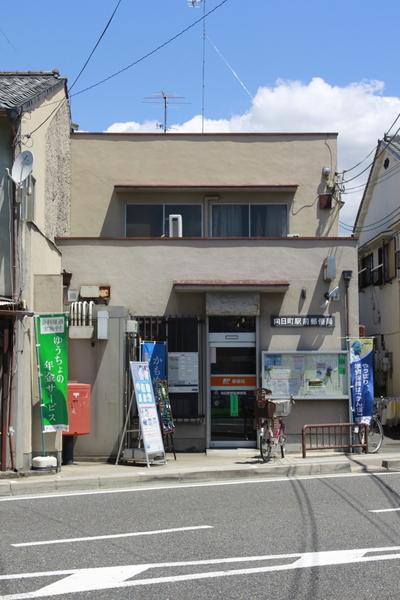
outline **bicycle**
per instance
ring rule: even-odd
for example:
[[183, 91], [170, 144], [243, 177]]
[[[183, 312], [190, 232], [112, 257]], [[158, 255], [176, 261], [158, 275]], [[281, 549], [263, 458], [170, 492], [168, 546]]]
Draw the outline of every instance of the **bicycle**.
[[[367, 430], [368, 452], [371, 453], [377, 453], [382, 446], [384, 437], [383, 427], [381, 422], [379, 412], [380, 414], [381, 409], [385, 407], [383, 398], [382, 396], [378, 402], [374, 402], [373, 413], [372, 417], [368, 417], [368, 423], [366, 419], [361, 421], [362, 422], [367, 424]], [[356, 425], [357, 429], [354, 433], [358, 433], [360, 443], [365, 444], [365, 428], [360, 428]]]
[[273, 447], [280, 446], [281, 459], [285, 457], [286, 442], [285, 425], [282, 419], [290, 414], [291, 408], [294, 401], [292, 397], [285, 399], [278, 399], [270, 400], [272, 392], [265, 388], [260, 388], [256, 390], [256, 396], [255, 415], [258, 420], [260, 454], [263, 462], [267, 462], [271, 459]]

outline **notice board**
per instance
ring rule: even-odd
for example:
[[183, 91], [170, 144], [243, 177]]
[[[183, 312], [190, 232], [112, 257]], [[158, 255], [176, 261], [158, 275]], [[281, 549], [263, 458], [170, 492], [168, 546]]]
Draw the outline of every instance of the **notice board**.
[[287, 398], [291, 395], [300, 398], [348, 398], [348, 381], [347, 352], [269, 352], [263, 351], [262, 356], [262, 386], [272, 390], [272, 397], [279, 398]]
[[147, 460], [150, 455], [165, 454], [153, 388], [151, 379], [149, 366], [147, 362], [137, 362], [131, 361], [130, 366], [136, 400], [141, 431], [143, 440], [143, 445]]

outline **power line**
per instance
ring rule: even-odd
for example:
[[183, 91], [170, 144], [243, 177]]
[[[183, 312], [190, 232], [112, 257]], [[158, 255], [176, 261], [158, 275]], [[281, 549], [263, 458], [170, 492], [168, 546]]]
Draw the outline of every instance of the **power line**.
[[69, 88], [69, 93], [81, 76], [87, 66], [95, 51], [100, 43], [111, 23], [122, 1], [123, 0], [119, 0], [107, 23], [99, 37], [96, 43], [84, 64], [73, 82]]
[[[132, 63], [103, 79], [75, 93], [71, 94], [71, 98], [90, 90], [100, 85], [142, 62], [175, 40], [194, 27], [208, 16], [214, 12], [230, 0], [222, 0], [219, 4], [209, 11], [201, 16], [201, 17], [166, 41], [144, 55]], [[23, 137], [28, 139], [49, 120], [51, 116], [57, 112], [68, 99], [63, 99], [59, 101], [59, 105], [36, 128], [28, 134], [25, 134]], [[83, 69], [89, 61], [98, 43], [96, 45], [81, 71], [83, 73]], [[119, 5], [122, 0], [120, 0], [112, 16], [114, 15]], [[78, 78], [71, 84], [74, 85]], [[79, 77], [81, 73], [77, 76]]]
[[380, 228], [388, 222], [394, 217], [400, 214], [400, 207], [397, 207], [380, 219], [376, 221], [362, 227], [355, 227], [348, 224], [341, 222], [340, 223], [342, 226], [355, 232], [366, 232], [374, 230]]
[[[361, 172], [347, 180], [343, 180], [342, 183], [344, 184], [354, 180], [367, 171], [374, 163], [378, 157], [382, 155], [382, 154], [392, 143], [394, 139], [400, 130], [400, 125], [395, 132], [381, 150], [376, 153], [372, 162], [367, 165]], [[396, 123], [397, 119], [393, 122]], [[392, 129], [393, 125], [393, 123], [391, 127]], [[400, 113], [399, 116], [400, 118]]]
[[94, 88], [108, 81], [142, 62], [183, 35], [202, 21], [229, 1], [230, 0], [223, 0], [212, 9], [205, 13], [198, 19], [185, 28], [138, 59], [129, 64], [99, 81], [71, 95], [71, 97], [77, 96]]

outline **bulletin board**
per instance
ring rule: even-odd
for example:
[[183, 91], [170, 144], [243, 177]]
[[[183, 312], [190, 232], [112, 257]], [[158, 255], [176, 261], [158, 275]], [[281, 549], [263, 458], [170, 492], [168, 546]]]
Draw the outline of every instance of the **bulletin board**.
[[348, 398], [348, 357], [346, 352], [269, 352], [263, 351], [261, 368], [262, 378], [262, 386], [272, 390], [272, 396], [276, 398], [286, 398], [292, 395], [297, 398], [313, 398], [324, 399], [331, 398], [340, 399]]

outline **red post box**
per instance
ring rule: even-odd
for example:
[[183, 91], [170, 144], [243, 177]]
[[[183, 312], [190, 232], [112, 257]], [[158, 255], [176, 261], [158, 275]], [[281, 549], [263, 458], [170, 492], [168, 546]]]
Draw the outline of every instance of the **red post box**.
[[68, 383], [68, 404], [69, 426], [69, 431], [62, 434], [66, 436], [84, 435], [91, 433], [91, 388], [90, 384], [78, 383]]

